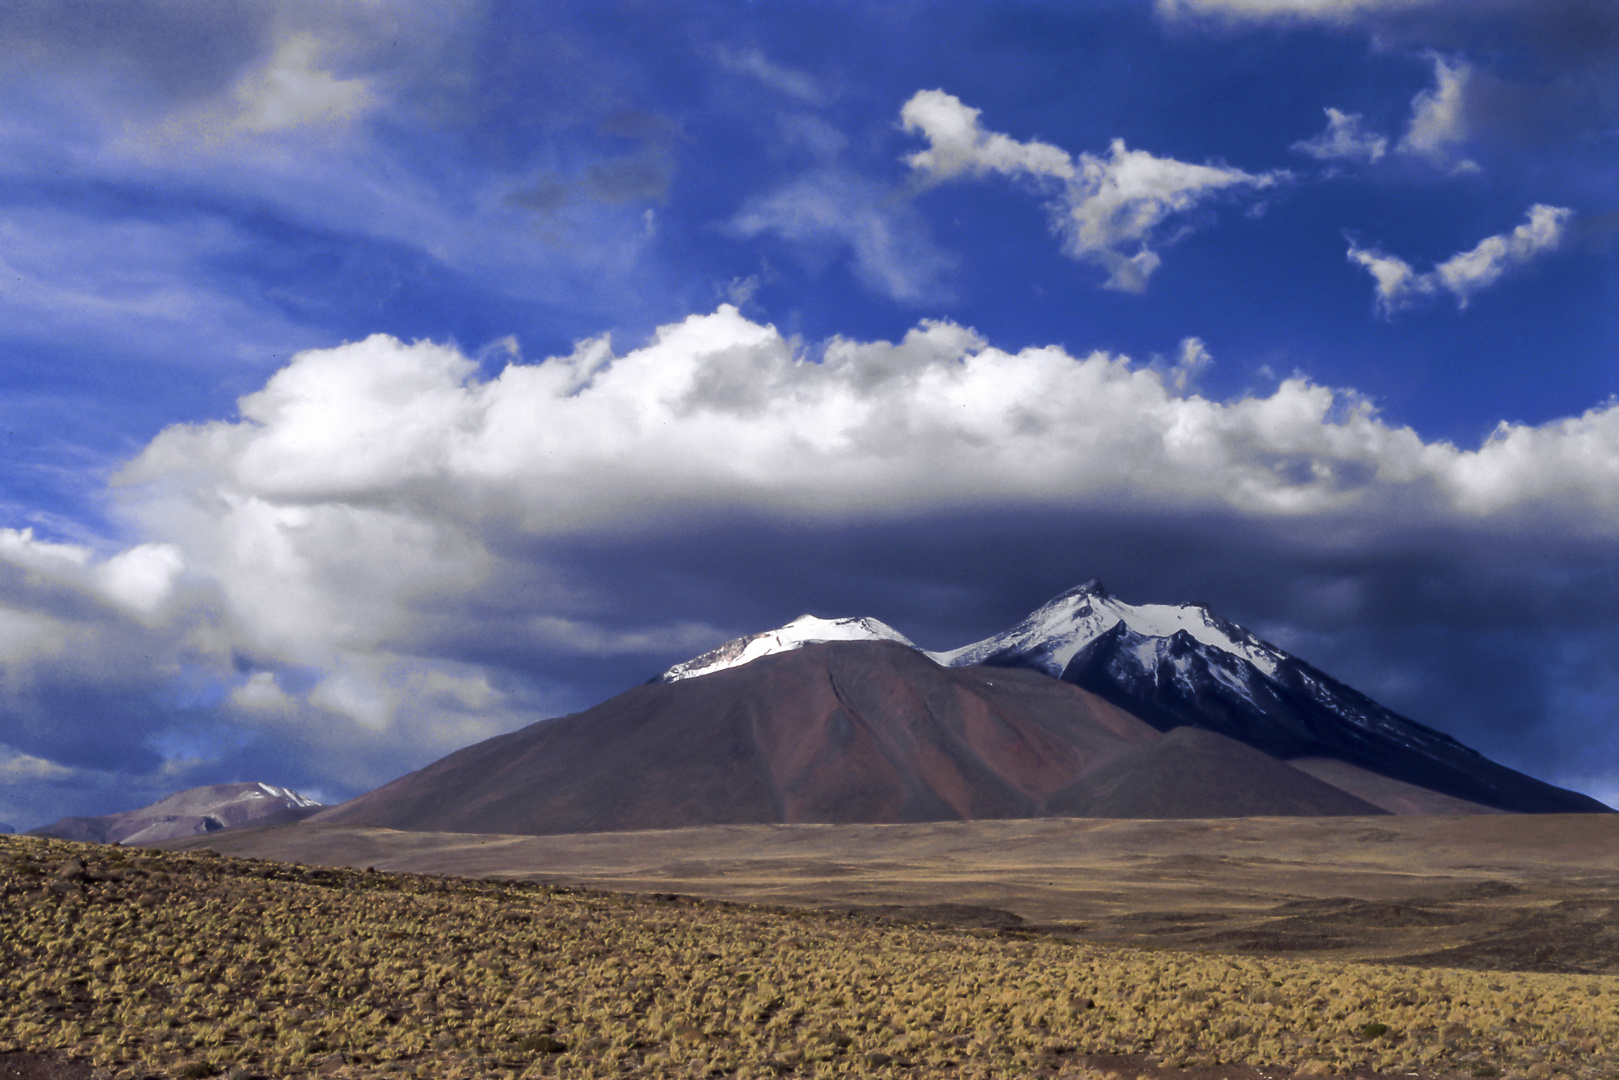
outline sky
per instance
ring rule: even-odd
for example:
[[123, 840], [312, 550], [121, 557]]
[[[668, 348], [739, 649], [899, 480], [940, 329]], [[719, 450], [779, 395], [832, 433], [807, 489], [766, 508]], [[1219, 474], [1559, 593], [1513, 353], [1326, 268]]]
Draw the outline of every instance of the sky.
[[1619, 9], [1609, 0], [1096, 0], [1092, 2], [635, 2], [20, 0], [0, 10], [0, 820], [18, 827], [131, 808], [194, 784], [258, 779], [338, 802], [482, 738], [592, 705], [718, 643], [808, 614], [878, 617], [929, 649], [954, 648], [1003, 629], [1056, 593], [1094, 576], [1128, 603], [1199, 601], [1406, 715], [1538, 777], [1619, 802], [1619, 43]]

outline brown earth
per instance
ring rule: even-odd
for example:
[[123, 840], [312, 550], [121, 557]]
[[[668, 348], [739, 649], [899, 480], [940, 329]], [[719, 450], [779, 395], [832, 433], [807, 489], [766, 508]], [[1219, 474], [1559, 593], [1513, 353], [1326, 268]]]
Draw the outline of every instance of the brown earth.
[[[1052, 795], [1045, 805], [1048, 814], [1079, 817], [1180, 819], [1209, 816], [1209, 808], [1218, 807], [1223, 817], [1340, 815], [1347, 816], [1379, 814], [1383, 809], [1230, 737], [1195, 727], [1179, 727], [1152, 741], [1131, 749]], [[1233, 777], [1242, 777], [1243, 783], [1233, 784]]]
[[1009, 934], [1034, 934], [1171, 949], [1392, 962], [1441, 967], [1619, 975], [1619, 815], [1491, 815], [1487, 816], [1260, 818], [1205, 820], [1036, 819], [889, 825], [741, 825], [583, 835], [529, 836], [399, 832], [322, 823], [230, 832], [164, 847], [208, 846], [225, 853], [335, 866], [511, 878], [639, 893], [678, 894], [785, 906], [857, 909], [888, 918], [995, 927]]
[[0, 1053], [0, 1080], [90, 1080], [93, 1074], [91, 1066], [68, 1055], [56, 1053], [31, 1053], [21, 1051]]

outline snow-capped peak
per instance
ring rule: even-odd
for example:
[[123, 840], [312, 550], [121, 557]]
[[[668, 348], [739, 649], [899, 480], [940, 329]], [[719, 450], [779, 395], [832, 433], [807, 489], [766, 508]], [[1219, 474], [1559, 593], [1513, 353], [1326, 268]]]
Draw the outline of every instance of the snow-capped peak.
[[[1130, 605], [1117, 600], [1094, 578], [1055, 597], [1008, 631], [958, 649], [924, 654], [944, 666], [966, 666], [1016, 656], [1020, 662], [1058, 677], [1075, 654], [1119, 624], [1145, 639], [1167, 639], [1182, 631], [1195, 641], [1243, 659], [1270, 677], [1287, 656], [1239, 627], [1216, 616], [1201, 605]], [[779, 628], [730, 640], [710, 651], [669, 668], [656, 681], [672, 682], [746, 664], [761, 657], [825, 641], [887, 640], [918, 648], [910, 639], [879, 620], [868, 617], [825, 619], [805, 614]]]
[[254, 799], [267, 798], [281, 801], [285, 806], [300, 808], [321, 806], [322, 804], [293, 790], [258, 782], [254, 788], [243, 794]]
[[1197, 604], [1167, 605], [1156, 604], [1132, 605], [1114, 599], [1097, 579], [1093, 579], [1052, 599], [1008, 631], [953, 651], [933, 655], [941, 664], [963, 667], [1013, 653], [1052, 675], [1059, 676], [1075, 654], [1119, 623], [1142, 638], [1168, 638], [1182, 631], [1201, 644], [1238, 656], [1270, 677], [1286, 655]]
[[867, 617], [824, 619], [806, 613], [777, 629], [733, 639], [693, 659], [674, 665], [661, 675], [657, 681], [668, 683], [742, 665], [771, 654], [790, 651], [809, 644], [833, 641], [889, 640], [913, 648], [917, 647], [908, 638], [881, 621]]

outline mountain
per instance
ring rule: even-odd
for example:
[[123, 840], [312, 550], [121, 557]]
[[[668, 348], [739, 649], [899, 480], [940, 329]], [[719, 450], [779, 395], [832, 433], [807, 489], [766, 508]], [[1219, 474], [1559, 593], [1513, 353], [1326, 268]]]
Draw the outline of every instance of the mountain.
[[297, 820], [314, 813], [322, 805], [288, 789], [260, 783], [237, 783], [204, 786], [175, 793], [147, 806], [122, 813], [90, 817], [66, 817], [50, 825], [28, 831], [30, 835], [103, 843], [146, 843], [193, 836], [248, 824], [269, 824]]
[[1200, 605], [1128, 605], [1093, 580], [1056, 598], [1004, 633], [951, 652], [927, 653], [877, 619], [800, 618], [777, 630], [738, 638], [583, 712], [538, 723], [469, 747], [339, 806], [319, 811], [310, 820], [417, 831], [552, 834], [744, 823], [892, 823], [1037, 816], [1194, 817], [1606, 810], [1601, 804], [1504, 768], [1431, 728], [1406, 720]]
[[[730, 823], [889, 823], [1035, 816], [1050, 812], [1054, 794], [1088, 807], [1086, 777], [1097, 773], [1125, 786], [1152, 787], [1167, 758], [1139, 752], [1149, 744], [1173, 741], [1138, 719], [1079, 688], [1030, 670], [942, 666], [910, 646], [889, 639], [803, 644], [703, 676], [647, 683], [590, 709], [476, 744], [347, 803], [321, 812], [313, 820], [409, 830], [540, 834], [661, 828]], [[1276, 761], [1269, 772], [1253, 768], [1259, 753], [1231, 742], [1238, 754], [1210, 763], [1199, 789], [1174, 806], [1194, 816], [1232, 816], [1229, 806], [1266, 807], [1276, 813], [1383, 813], [1380, 809]], [[1272, 799], [1261, 787], [1295, 792], [1291, 803]], [[1110, 792], [1099, 792], [1093, 804], [1112, 807]]]
[[645, 684], [581, 713], [542, 722], [470, 747], [315, 817], [319, 820], [407, 829], [543, 834], [727, 823], [907, 822], [1035, 815], [1048, 795], [1158, 732], [1080, 688], [1028, 671], [942, 667], [906, 644], [883, 640], [809, 643], [697, 678]]
[[1113, 598], [1098, 579], [1092, 579], [1055, 597], [1007, 631], [956, 650], [935, 654], [946, 665], [978, 664], [1029, 667], [1060, 678], [1075, 654], [1119, 625], [1140, 638], [1169, 638], [1181, 633], [1206, 648], [1238, 657], [1262, 672], [1271, 673], [1291, 659], [1287, 654], [1199, 605], [1129, 605]]
[[[1121, 602], [1093, 579], [1052, 599], [1007, 631], [958, 649], [923, 654], [947, 667], [983, 666], [1032, 670], [1086, 689], [1164, 732], [1193, 727], [1222, 734], [1280, 761], [1300, 761], [1300, 769], [1382, 808], [1402, 813], [1511, 812], [1596, 812], [1610, 809], [1591, 798], [1550, 785], [1495, 763], [1446, 734], [1402, 716], [1198, 604], [1136, 605]], [[794, 650], [835, 631], [844, 640], [884, 640], [911, 645], [903, 635], [874, 619], [822, 620], [805, 615], [782, 629], [739, 639], [664, 673], [658, 680], [671, 682], [745, 665], [763, 657]]]
[[1281, 760], [1324, 758], [1349, 764], [1386, 778], [1472, 803], [1513, 812], [1585, 812], [1609, 810], [1594, 799], [1550, 785], [1491, 761], [1448, 735], [1397, 714], [1319, 670], [1198, 605], [1128, 605], [1115, 599], [1094, 579], [1053, 599], [1007, 632], [944, 656], [946, 662], [1030, 668], [1089, 690], [1164, 731], [1187, 725], [1223, 734]]
[[0, 834], [14, 834], [16, 831], [15, 827], [7, 823], [0, 822]]

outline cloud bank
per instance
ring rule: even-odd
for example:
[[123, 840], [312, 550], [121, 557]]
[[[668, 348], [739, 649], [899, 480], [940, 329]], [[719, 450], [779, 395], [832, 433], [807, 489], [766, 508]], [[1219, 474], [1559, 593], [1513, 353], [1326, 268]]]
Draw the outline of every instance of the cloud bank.
[[921, 179], [933, 183], [994, 173], [1057, 189], [1049, 208], [1053, 230], [1063, 239], [1063, 251], [1071, 257], [1097, 265], [1107, 271], [1106, 288], [1141, 293], [1163, 260], [1154, 248], [1166, 242], [1159, 229], [1168, 220], [1230, 189], [1266, 189], [1287, 178], [1285, 173], [1254, 174], [1223, 166], [1192, 164], [1128, 149], [1122, 139], [1112, 141], [1107, 158], [1082, 152], [1076, 159], [1058, 147], [1036, 141], [1024, 142], [980, 127], [980, 112], [941, 90], [918, 91], [901, 109], [904, 130], [924, 136], [930, 148], [911, 154], [906, 160]]
[[[1105, 498], [1142, 505], [1208, 503], [1248, 514], [1285, 517], [1368, 510], [1418, 500], [1432, 521], [1485, 517], [1542, 499], [1546, 459], [1527, 445], [1600, 445], [1619, 417], [1602, 408], [1556, 429], [1504, 428], [1484, 447], [1467, 452], [1382, 421], [1368, 401], [1294, 377], [1267, 393], [1222, 403], [1176, 393], [1174, 378], [1106, 352], [1077, 357], [1052, 347], [1005, 353], [958, 324], [925, 320], [899, 343], [830, 340], [812, 357], [774, 329], [726, 307], [662, 328], [650, 344], [616, 357], [607, 338], [583, 342], [571, 356], [511, 365], [487, 382], [455, 348], [378, 336], [338, 348], [305, 352], [241, 403], [241, 421], [170, 427], [127, 467], [119, 482], [148, 531], [190, 517], [218, 558], [255, 554], [251, 574], [220, 568], [218, 580], [256, 580], [262, 571], [313, 569], [333, 558], [292, 558], [293, 536], [374, 537], [391, 552], [385, 560], [359, 556], [344, 541], [331, 547], [346, 560], [389, 565], [375, 587], [398, 598], [409, 594], [419, 565], [423, 589], [462, 589], [483, 571], [488, 521], [542, 538], [730, 506], [812, 518], [900, 516], [992, 501], [1061, 504]], [[1581, 503], [1578, 516], [1605, 535], [1615, 528], [1610, 456], [1595, 456], [1593, 474], [1559, 453], [1558, 470]], [[1478, 280], [1488, 262], [1471, 252], [1447, 262], [1440, 278]], [[194, 534], [163, 538], [195, 550]], [[1181, 350], [1208, 362], [1199, 342]]]
[[[1189, 392], [1193, 375], [1210, 361], [1203, 343], [1188, 339], [1172, 367], [1050, 347], [1004, 352], [963, 326], [925, 320], [898, 342], [831, 339], [812, 351], [728, 306], [663, 327], [648, 344], [617, 355], [604, 337], [535, 364], [515, 359], [492, 378], [454, 347], [381, 336], [299, 355], [240, 403], [240, 419], [167, 428], [118, 477], [118, 513], [139, 542], [109, 553], [0, 532], [0, 653], [8, 731], [2, 748], [16, 768], [57, 769], [65, 787], [94, 787], [113, 761], [133, 762], [154, 788], [224, 762], [280, 760], [302, 785], [340, 794], [380, 782], [457, 746], [583, 704], [547, 671], [613, 663], [649, 672], [741, 630], [711, 587], [647, 575], [692, 557], [690, 544], [723, 551], [734, 586], [789, 556], [791, 534], [883, 530], [904, 553], [963, 541], [949, 573], [968, 572], [971, 523], [989, 515], [1122, 522], [1220, 547], [1216, 535], [1270, 536], [1305, 564], [1380, 550], [1429, 550], [1453, 564], [1460, 549], [1516, 550], [1541, 545], [1611, 553], [1619, 542], [1619, 405], [1538, 427], [1504, 424], [1474, 450], [1431, 441], [1382, 420], [1366, 400], [1298, 377], [1224, 403]], [[121, 714], [104, 746], [88, 747], [53, 719], [67, 703]], [[1090, 572], [1059, 546], [1039, 556], [1074, 577]], [[601, 545], [641, 555], [593, 564]], [[1494, 589], [1515, 571], [1500, 565], [1480, 579]], [[778, 535], [755, 545], [730, 536]]]
[[1376, 301], [1379, 311], [1386, 315], [1436, 297], [1444, 291], [1454, 296], [1459, 307], [1466, 308], [1475, 293], [1496, 283], [1505, 273], [1559, 247], [1572, 214], [1570, 209], [1537, 204], [1530, 208], [1526, 222], [1507, 233], [1488, 237], [1471, 250], [1457, 253], [1427, 272], [1419, 273], [1406, 261], [1373, 248], [1350, 247], [1347, 258], [1368, 270], [1376, 284]]

